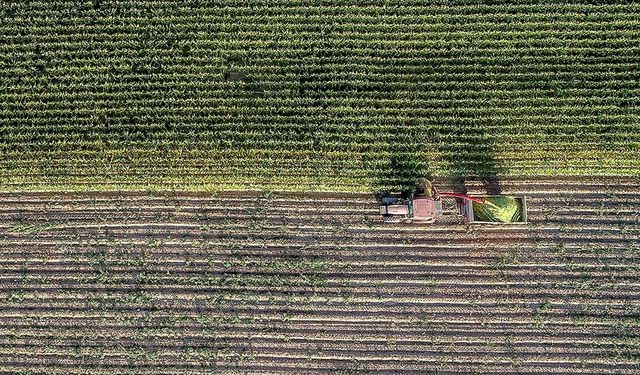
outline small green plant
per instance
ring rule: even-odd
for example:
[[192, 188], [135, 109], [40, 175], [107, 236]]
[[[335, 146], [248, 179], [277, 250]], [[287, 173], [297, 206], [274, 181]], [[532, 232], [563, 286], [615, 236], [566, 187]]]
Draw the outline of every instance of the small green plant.
[[545, 301], [539, 305], [536, 309], [536, 311], [534, 315], [534, 327], [537, 328], [543, 328], [545, 325], [546, 321], [546, 317], [551, 309], [553, 304], [549, 301]]
[[30, 234], [37, 235], [49, 231], [58, 227], [58, 226], [52, 223], [47, 222], [43, 223], [30, 223], [26, 221], [19, 221], [11, 224], [9, 228], [9, 232], [17, 234]]

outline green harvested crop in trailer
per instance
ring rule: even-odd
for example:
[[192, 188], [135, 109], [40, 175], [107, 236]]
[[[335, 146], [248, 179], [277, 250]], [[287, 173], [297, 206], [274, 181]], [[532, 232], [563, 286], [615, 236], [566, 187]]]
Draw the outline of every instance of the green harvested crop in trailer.
[[521, 200], [513, 197], [500, 196], [502, 197], [488, 197], [484, 199], [484, 203], [473, 202], [474, 221], [492, 222], [513, 223], [522, 221], [523, 215], [523, 205]]

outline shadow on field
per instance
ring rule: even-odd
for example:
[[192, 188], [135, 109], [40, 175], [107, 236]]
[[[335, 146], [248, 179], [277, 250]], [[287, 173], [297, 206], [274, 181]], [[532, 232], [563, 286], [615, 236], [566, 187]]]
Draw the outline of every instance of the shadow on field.
[[387, 138], [383, 143], [386, 156], [376, 160], [371, 159], [366, 161], [369, 165], [369, 170], [375, 171], [375, 178], [372, 188], [379, 198], [390, 192], [400, 192], [405, 198], [415, 192], [417, 180], [423, 177], [431, 179], [432, 175], [429, 166], [429, 160], [421, 155], [421, 151], [429, 147], [426, 135], [417, 131], [399, 130], [395, 128], [387, 133]]
[[431, 133], [402, 130], [404, 134], [398, 134], [397, 130], [390, 131], [387, 135], [387, 139], [383, 143], [387, 156], [377, 160], [371, 159], [365, 161], [368, 165], [368, 169], [375, 172], [375, 180], [372, 187], [379, 198], [389, 192], [401, 192], [403, 196], [407, 196], [414, 192], [418, 178], [424, 177], [430, 180], [433, 176], [427, 158], [422, 156], [424, 151], [431, 147], [435, 147], [443, 157], [445, 163], [443, 173], [452, 185], [455, 192], [466, 194], [468, 189], [466, 184], [471, 181], [480, 181], [489, 195], [500, 194], [502, 189], [499, 178], [503, 171], [501, 163], [496, 159], [494, 151], [495, 144], [489, 137], [488, 131], [484, 128], [458, 126], [453, 130], [449, 127], [438, 126]]
[[467, 181], [480, 181], [488, 194], [493, 195], [501, 194], [502, 189], [499, 178], [503, 171], [502, 164], [496, 159], [494, 151], [495, 144], [489, 139], [487, 128], [465, 127], [460, 126], [451, 131], [438, 130], [435, 142], [446, 163], [450, 181], [456, 193], [467, 194]]

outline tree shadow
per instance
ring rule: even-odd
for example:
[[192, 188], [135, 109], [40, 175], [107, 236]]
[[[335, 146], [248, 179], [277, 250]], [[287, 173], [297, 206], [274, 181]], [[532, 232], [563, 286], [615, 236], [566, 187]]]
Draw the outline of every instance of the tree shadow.
[[446, 126], [436, 126], [434, 131], [428, 133], [424, 131], [403, 129], [401, 134], [395, 129], [387, 132], [388, 139], [383, 143], [387, 156], [380, 159], [373, 159], [365, 160], [368, 170], [375, 171], [375, 179], [372, 187], [378, 198], [397, 191], [406, 197], [414, 193], [418, 179], [423, 177], [431, 180], [433, 176], [429, 165], [429, 161], [424, 155], [423, 151], [430, 147], [435, 147], [443, 157], [445, 163], [444, 168], [444, 176], [451, 184], [454, 192], [466, 194], [468, 190], [468, 183], [474, 181], [480, 181], [488, 195], [499, 195], [502, 191], [500, 177], [504, 170], [502, 163], [495, 156], [495, 143], [486, 128], [475, 126], [465, 126], [461, 125], [453, 128]]
[[458, 193], [467, 194], [467, 181], [480, 181], [489, 195], [500, 195], [502, 190], [499, 176], [503, 174], [504, 169], [500, 161], [496, 159], [494, 151], [496, 145], [490, 138], [487, 129], [483, 127], [465, 127], [461, 126], [452, 131], [439, 130], [436, 139], [437, 148], [443, 155], [454, 191]]
[[431, 179], [432, 175], [429, 166], [429, 160], [421, 153], [428, 145], [425, 133], [403, 129], [401, 134], [399, 129], [395, 128], [387, 132], [388, 139], [383, 143], [385, 149], [384, 158], [365, 160], [369, 170], [375, 171], [375, 176], [372, 188], [379, 199], [390, 193], [399, 193], [405, 198], [411, 196], [416, 190], [416, 185], [419, 178]]

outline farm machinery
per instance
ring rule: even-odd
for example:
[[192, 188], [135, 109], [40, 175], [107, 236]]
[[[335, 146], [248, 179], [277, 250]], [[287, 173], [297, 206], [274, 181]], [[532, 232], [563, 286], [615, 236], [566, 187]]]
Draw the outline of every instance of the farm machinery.
[[457, 210], [466, 223], [479, 224], [527, 224], [527, 216], [526, 196], [494, 195], [470, 195], [447, 192], [438, 192], [428, 180], [420, 179], [414, 193], [403, 196], [399, 194], [389, 194], [381, 198], [379, 209], [386, 223], [406, 223], [427, 224], [436, 222], [443, 214], [442, 198], [452, 198], [457, 200]]

